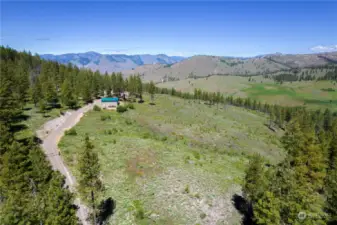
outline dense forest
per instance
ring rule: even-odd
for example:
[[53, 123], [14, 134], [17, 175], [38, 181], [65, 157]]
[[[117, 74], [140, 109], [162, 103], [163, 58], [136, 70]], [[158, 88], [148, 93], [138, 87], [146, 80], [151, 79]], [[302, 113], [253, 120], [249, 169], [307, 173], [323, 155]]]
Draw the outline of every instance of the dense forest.
[[[26, 52], [18, 52], [9, 48], [1, 47], [0, 106], [0, 196], [1, 224], [79, 224], [72, 195], [64, 184], [64, 179], [61, 174], [52, 170], [41, 149], [37, 137], [17, 139], [15, 135], [21, 120], [25, 119], [24, 114], [25, 105], [31, 101], [42, 113], [56, 107], [75, 109], [80, 106], [104, 95], [118, 94], [126, 89], [132, 96], [142, 99], [143, 92], [148, 92], [154, 102], [156, 94], [166, 94], [222, 108], [231, 105], [261, 112], [269, 116], [268, 126], [271, 130], [280, 129], [286, 130], [282, 141], [287, 157], [277, 165], [271, 165], [258, 155], [252, 156], [246, 172], [243, 188], [244, 196], [247, 202], [245, 206], [247, 221], [257, 224], [333, 224], [337, 222], [337, 113], [328, 109], [313, 111], [308, 110], [303, 107], [285, 107], [263, 103], [247, 98], [235, 98], [223, 95], [219, 92], [213, 93], [195, 89], [194, 93], [185, 93], [174, 89], [158, 88], [152, 82], [143, 84], [139, 76], [122, 77], [122, 73], [102, 74], [73, 66], [43, 60]], [[91, 147], [87, 139], [88, 152]]]
[[58, 63], [43, 60], [38, 56], [33, 56], [27, 52], [18, 52], [10, 48], [0, 47], [1, 62], [0, 93], [0, 202], [0, 224], [54, 224], [71, 225], [79, 223], [76, 214], [76, 209], [73, 203], [74, 198], [65, 185], [63, 176], [58, 172], [53, 171], [40, 147], [38, 138], [32, 137], [21, 139], [16, 138], [16, 132], [21, 129], [20, 122], [26, 118], [24, 111], [27, 103], [32, 103], [43, 113], [54, 108], [75, 109], [82, 104], [89, 102], [103, 94], [111, 95], [111, 89], [118, 93], [126, 89], [136, 96], [141, 98], [142, 90], [142, 84], [139, 76], [131, 76], [127, 79], [123, 79], [122, 74], [102, 74], [88, 70], [78, 68], [71, 65], [63, 65]]

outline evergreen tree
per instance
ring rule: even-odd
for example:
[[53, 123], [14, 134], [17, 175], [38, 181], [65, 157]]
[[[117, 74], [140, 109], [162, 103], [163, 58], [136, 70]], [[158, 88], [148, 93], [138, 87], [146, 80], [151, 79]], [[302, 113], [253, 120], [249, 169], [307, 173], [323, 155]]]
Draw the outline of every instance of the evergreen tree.
[[77, 100], [75, 96], [74, 97], [74, 92], [71, 86], [71, 84], [69, 78], [66, 78], [63, 83], [61, 89], [61, 97], [62, 103], [66, 106], [70, 108], [75, 108], [77, 104]]
[[52, 106], [53, 108], [58, 101], [57, 94], [55, 87], [50, 79], [47, 80], [47, 81], [42, 84], [42, 90], [44, 98], [47, 104]]
[[[93, 150], [94, 148], [93, 144], [90, 141], [88, 135], [86, 135], [85, 140], [84, 148], [79, 157], [78, 163], [79, 177], [79, 191], [82, 196], [85, 200], [89, 202], [91, 197], [92, 205], [93, 205], [92, 209], [94, 214], [95, 214], [95, 198], [98, 194], [103, 188], [101, 181], [99, 177], [100, 173], [100, 166], [97, 153]], [[95, 215], [94, 219], [95, 221]]]
[[274, 196], [273, 192], [265, 191], [254, 207], [254, 220], [256, 224], [261, 225], [277, 225], [281, 224], [280, 207], [280, 200]]
[[64, 183], [64, 179], [58, 172], [54, 172], [53, 177], [51, 181], [47, 190], [47, 205], [45, 210], [47, 213], [46, 224], [55, 225], [59, 224], [70, 225], [78, 225], [78, 220], [76, 216], [76, 208], [72, 204], [73, 198], [69, 191], [63, 189]]
[[264, 162], [263, 158], [259, 155], [254, 154], [251, 159], [245, 173], [245, 182], [243, 186], [243, 191], [245, 195], [251, 203], [254, 203], [258, 201], [262, 195], [265, 190], [265, 186], [267, 183], [264, 176], [265, 172], [264, 167]]
[[31, 97], [33, 102], [35, 106], [36, 107], [39, 101], [43, 98], [42, 93], [42, 89], [39, 78], [36, 78], [35, 84], [31, 87]]
[[151, 96], [151, 101], [153, 104], [155, 91], [155, 86], [152, 80], [149, 85], [149, 87], [148, 91]]
[[140, 77], [139, 74], [136, 79], [137, 87], [137, 93], [140, 99], [141, 101], [142, 99], [143, 89], [143, 85]]
[[42, 98], [39, 102], [39, 112], [43, 114], [44, 115], [45, 115], [46, 109], [46, 103]]
[[3, 224], [29, 224], [29, 214], [29, 209], [28, 205], [29, 201], [28, 195], [29, 191], [29, 187], [27, 184], [30, 174], [30, 163], [27, 157], [28, 153], [27, 148], [24, 147], [16, 142], [14, 142], [8, 149], [5, 153], [2, 158], [2, 164], [0, 172], [0, 191], [3, 203], [2, 207], [0, 207], [2, 218]]
[[28, 99], [29, 90], [30, 84], [28, 70], [28, 68], [25, 62], [22, 59], [17, 62], [16, 61], [15, 74], [15, 80], [19, 82], [14, 86], [18, 89], [16, 91], [18, 94], [18, 102], [20, 103], [21, 107], [24, 107], [25, 104]]
[[0, 89], [0, 118], [1, 122], [7, 124], [13, 122], [18, 115], [21, 114], [22, 110], [21, 111], [22, 106], [18, 100], [19, 96], [16, 89], [17, 82], [13, 73], [13, 68], [14, 66], [12, 62], [1, 62]]

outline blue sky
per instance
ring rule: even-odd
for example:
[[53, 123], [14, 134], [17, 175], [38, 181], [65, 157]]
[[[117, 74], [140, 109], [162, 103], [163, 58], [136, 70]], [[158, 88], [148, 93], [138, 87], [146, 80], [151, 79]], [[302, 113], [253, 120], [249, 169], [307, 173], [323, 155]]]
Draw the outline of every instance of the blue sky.
[[166, 2], [162, 1], [136, 2], [128, 1], [124, 2], [106, 1], [101, 2], [87, 1], [57, 2], [1, 1], [1, 44], [20, 50], [29, 50], [34, 53], [52, 53], [56, 54], [76, 52], [96, 51], [102, 53], [117, 53], [130, 54], [147, 53], [151, 54], [164, 53], [170, 55], [178, 55], [189, 56], [197, 54], [232, 56], [251, 56], [276, 52], [287, 53], [309, 53], [319, 51], [337, 50], [337, 1], [324, 2], [306, 1], [295, 2], [285, 1], [278, 2], [274, 1], [248, 2], [238, 1], [234, 2], [224, 1], [207, 2], [197, 1], [176, 1]]

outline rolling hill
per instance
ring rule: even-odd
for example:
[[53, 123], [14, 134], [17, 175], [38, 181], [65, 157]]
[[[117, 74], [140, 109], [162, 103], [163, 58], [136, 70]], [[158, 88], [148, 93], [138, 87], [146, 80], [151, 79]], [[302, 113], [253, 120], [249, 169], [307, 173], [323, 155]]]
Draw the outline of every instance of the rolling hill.
[[184, 59], [183, 57], [175, 56], [168, 56], [163, 54], [153, 55], [148, 54], [136, 55], [114, 54], [102, 54], [95, 52], [87, 52], [85, 53], [72, 53], [59, 55], [47, 54], [41, 55], [41, 58], [48, 60], [56, 61], [64, 64], [71, 63], [81, 68], [83, 67], [88, 68], [94, 71], [98, 70], [103, 73], [106, 72], [110, 73], [113, 72], [119, 72], [123, 70], [131, 70], [139, 66], [147, 64], [164, 64], [162, 65], [172, 64], [180, 61]]
[[337, 52], [329, 52], [331, 53], [309, 54], [298, 54], [294, 55], [286, 54], [273, 54], [265, 55], [249, 58], [239, 58], [215, 56], [206, 56], [202, 55], [194, 56], [173, 64], [162, 65], [158, 64], [154, 65], [144, 65], [140, 66], [135, 69], [122, 71], [124, 75], [129, 76], [127, 75], [138, 73], [142, 76], [145, 81], [152, 80], [160, 82], [161, 81], [168, 81], [179, 80], [189, 78], [205, 77], [211, 75], [239, 75], [243, 76], [260, 75], [278, 73], [284, 71], [292, 71], [305, 68], [317, 67], [337, 62]]

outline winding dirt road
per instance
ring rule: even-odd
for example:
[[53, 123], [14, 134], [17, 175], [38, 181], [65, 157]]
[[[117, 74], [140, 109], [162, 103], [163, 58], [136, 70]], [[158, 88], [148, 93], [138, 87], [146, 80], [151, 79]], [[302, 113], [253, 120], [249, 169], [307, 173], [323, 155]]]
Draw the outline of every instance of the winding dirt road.
[[[96, 100], [95, 103], [90, 104], [83, 107], [75, 111], [68, 112], [63, 116], [52, 120], [46, 123], [43, 130], [38, 131], [38, 135], [43, 141], [42, 147], [47, 157], [51, 164], [53, 169], [60, 171], [64, 175], [66, 179], [66, 183], [69, 187], [70, 191], [74, 192], [76, 185], [76, 181], [75, 177], [71, 173], [69, 169], [68, 169], [59, 153], [58, 144], [59, 141], [64, 134], [65, 130], [69, 129], [77, 124], [80, 120], [84, 113], [92, 109], [94, 104], [98, 102]], [[78, 206], [77, 215], [83, 225], [87, 225], [89, 224], [86, 220], [88, 214], [88, 210], [81, 202], [79, 198], [76, 198], [74, 203]]]

